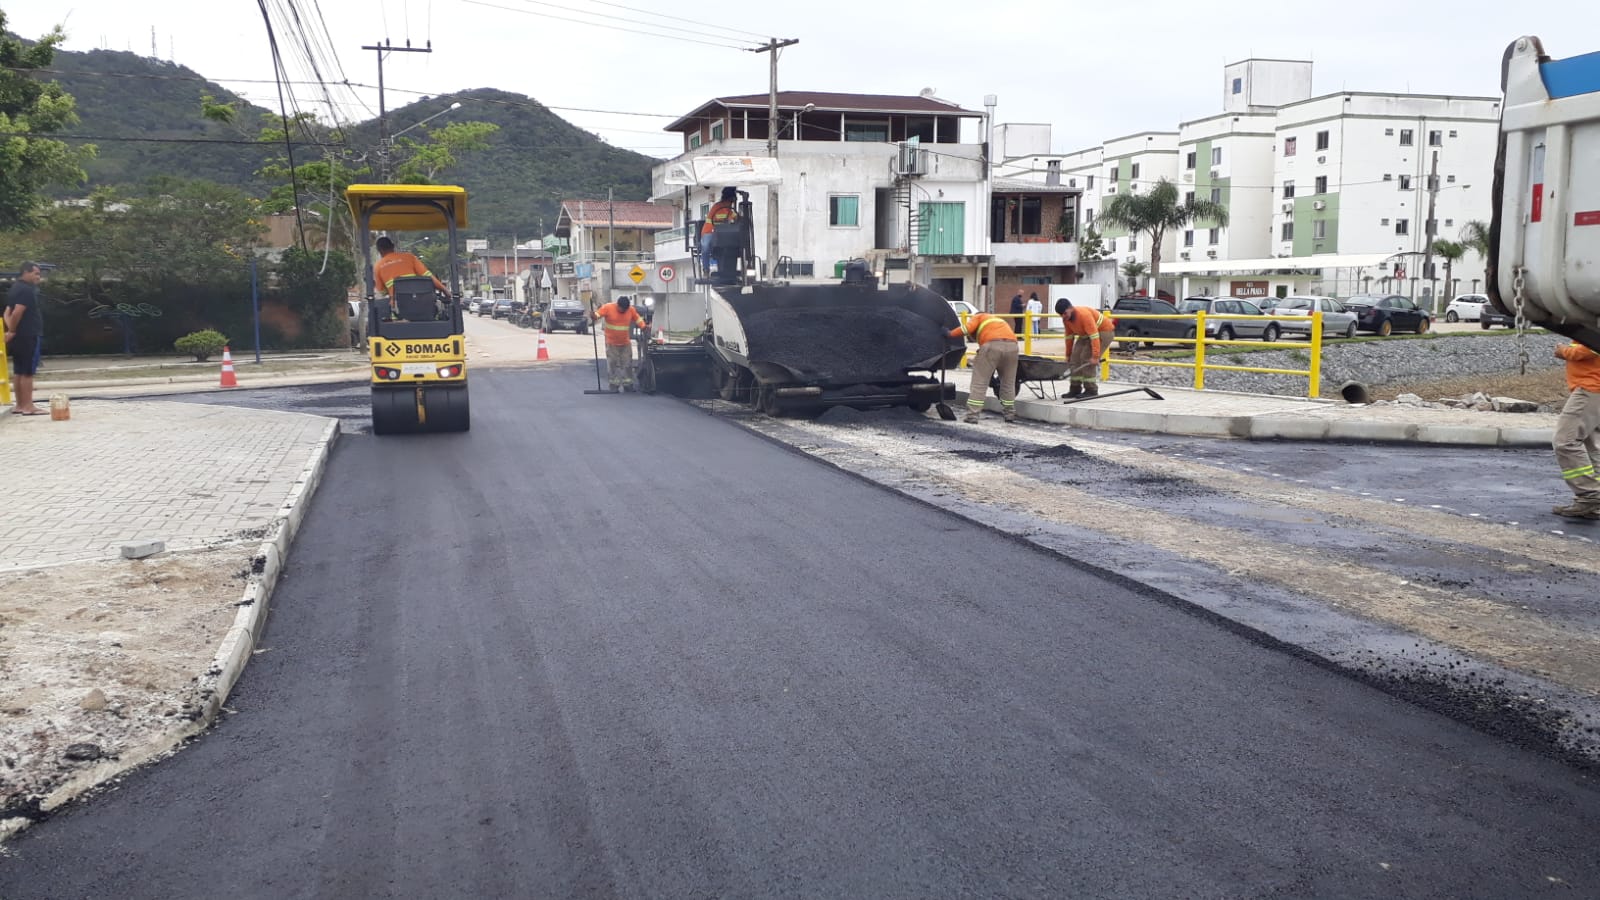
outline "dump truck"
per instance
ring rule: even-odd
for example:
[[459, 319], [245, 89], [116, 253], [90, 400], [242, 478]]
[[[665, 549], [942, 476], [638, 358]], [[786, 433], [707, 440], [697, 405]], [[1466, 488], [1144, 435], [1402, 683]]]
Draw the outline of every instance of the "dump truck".
[[1494, 212], [1490, 232], [1488, 292], [1492, 305], [1508, 315], [1566, 336], [1600, 352], [1600, 51], [1557, 61], [1546, 55], [1538, 37], [1521, 37], [1509, 46], [1502, 60], [1503, 106], [1493, 185]]
[[[784, 266], [757, 258], [749, 193], [739, 190], [738, 219], [716, 227], [716, 265], [700, 256], [697, 237], [703, 223], [691, 222], [685, 237], [699, 293], [657, 298], [656, 322], [684, 320], [684, 312], [668, 306], [698, 304], [703, 317], [697, 331], [671, 339], [648, 339], [641, 352], [641, 382], [647, 388], [697, 382], [702, 372], [711, 389], [725, 400], [748, 403], [768, 415], [815, 415], [839, 405], [861, 410], [906, 407], [921, 411], [953, 398], [956, 389], [942, 378], [942, 370], [958, 366], [965, 349], [965, 340], [947, 336], [961, 322], [943, 297], [925, 287], [908, 283], [883, 285], [862, 265], [850, 266], [841, 280], [788, 279]], [[781, 181], [775, 159], [698, 158], [667, 174], [667, 184], [691, 186], [747, 186]]]

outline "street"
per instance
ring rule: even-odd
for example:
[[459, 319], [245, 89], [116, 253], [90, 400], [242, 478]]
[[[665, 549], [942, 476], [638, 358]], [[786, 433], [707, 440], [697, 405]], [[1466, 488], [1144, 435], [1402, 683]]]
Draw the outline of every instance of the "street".
[[[1593, 701], [1593, 583], [1592, 534], [1553, 534], [1542, 492], [1557, 492], [1546, 455], [1531, 452], [1247, 444], [990, 425], [964, 429], [909, 415], [832, 413], [815, 423], [756, 418], [725, 405], [634, 395], [582, 396], [593, 370], [574, 365], [475, 372], [471, 433], [378, 439], [364, 432], [365, 385], [330, 385], [183, 398], [339, 415], [346, 428], [278, 588], [266, 632], [220, 723], [183, 750], [22, 833], [0, 858], [0, 897], [909, 897], [954, 896], [1145, 897], [1372, 896], [1505, 898], [1559, 887], [1581, 897], [1600, 893], [1600, 797], [1589, 752], [1557, 724], [1516, 709], [1515, 727], [1496, 726], [1478, 707], [1507, 701], [1488, 686], [1349, 673], [1325, 662], [1330, 655], [1379, 653], [1386, 673], [1413, 649], [1400, 633], [1461, 648], [1519, 678], [1549, 677]], [[1440, 477], [1490, 462], [1502, 480]], [[1447, 605], [1466, 631], [1451, 637], [1438, 610]]]

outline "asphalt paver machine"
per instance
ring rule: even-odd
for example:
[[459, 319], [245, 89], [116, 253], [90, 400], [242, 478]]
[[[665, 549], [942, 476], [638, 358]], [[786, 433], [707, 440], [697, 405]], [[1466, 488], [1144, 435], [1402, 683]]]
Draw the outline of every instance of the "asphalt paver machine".
[[[457, 260], [458, 230], [467, 225], [467, 193], [463, 187], [431, 185], [362, 185], [350, 185], [345, 195], [356, 224], [364, 270], [364, 283], [368, 309], [368, 350], [370, 363], [373, 431], [378, 435], [468, 431], [470, 423], [463, 313]], [[377, 295], [371, 246], [374, 232], [446, 232], [449, 248], [448, 295], [439, 292], [431, 276], [397, 277], [385, 296]]]

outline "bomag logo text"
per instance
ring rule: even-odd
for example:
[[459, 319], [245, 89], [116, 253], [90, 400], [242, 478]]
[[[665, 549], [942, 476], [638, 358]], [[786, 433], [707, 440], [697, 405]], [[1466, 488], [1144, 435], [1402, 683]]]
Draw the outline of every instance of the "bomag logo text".
[[450, 343], [410, 343], [404, 345], [404, 351], [407, 355], [418, 354], [448, 354], [452, 352], [452, 347]]

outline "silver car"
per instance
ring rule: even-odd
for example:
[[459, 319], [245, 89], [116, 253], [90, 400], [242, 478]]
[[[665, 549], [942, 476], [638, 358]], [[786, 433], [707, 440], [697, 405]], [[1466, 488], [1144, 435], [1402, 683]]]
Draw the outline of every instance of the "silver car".
[[1311, 327], [1310, 317], [1313, 310], [1321, 311], [1323, 320], [1323, 338], [1336, 337], [1354, 338], [1357, 330], [1357, 316], [1344, 308], [1337, 300], [1327, 297], [1303, 295], [1279, 299], [1271, 313], [1278, 315], [1305, 317], [1301, 320], [1287, 320], [1279, 323], [1284, 334], [1295, 334], [1310, 337]]
[[1260, 338], [1267, 341], [1275, 341], [1283, 330], [1280, 324], [1273, 321], [1257, 319], [1235, 319], [1228, 316], [1260, 316], [1265, 314], [1253, 301], [1224, 296], [1220, 297], [1191, 297], [1178, 304], [1178, 311], [1183, 314], [1192, 315], [1201, 312], [1206, 314], [1206, 338], [1220, 340], [1234, 340], [1240, 338]]

